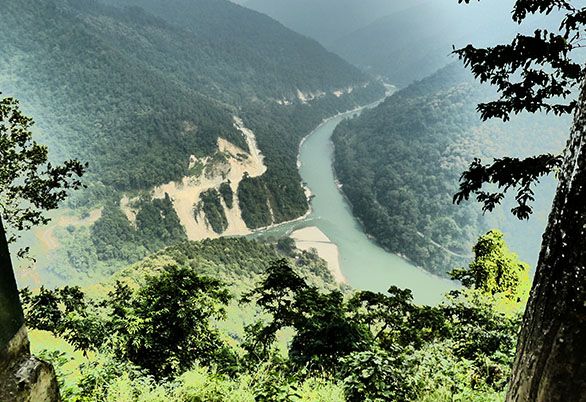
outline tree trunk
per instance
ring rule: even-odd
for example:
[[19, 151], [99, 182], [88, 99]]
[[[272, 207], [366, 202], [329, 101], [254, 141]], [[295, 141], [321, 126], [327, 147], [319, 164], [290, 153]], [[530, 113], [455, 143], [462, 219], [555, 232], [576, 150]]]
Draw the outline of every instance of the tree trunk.
[[60, 401], [58, 385], [54, 370], [50, 364], [30, 355], [29, 342], [26, 329], [24, 325], [24, 318], [12, 265], [5, 231], [0, 216], [0, 401], [39, 402], [56, 402]]
[[23, 315], [12, 265], [9, 252], [5, 231], [0, 216], [0, 351], [4, 349], [8, 343], [17, 333], [24, 323]]
[[543, 237], [542, 248], [519, 340], [512, 378], [507, 398], [507, 402], [586, 402], [586, 202], [586, 84], [581, 91], [579, 106], [575, 116], [570, 138], [564, 156], [564, 163], [559, 179], [559, 184], [546, 231]]

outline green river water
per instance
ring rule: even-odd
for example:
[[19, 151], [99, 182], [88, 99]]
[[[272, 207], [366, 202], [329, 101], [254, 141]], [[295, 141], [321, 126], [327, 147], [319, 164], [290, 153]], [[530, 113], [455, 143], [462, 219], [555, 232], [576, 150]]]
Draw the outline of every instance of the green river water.
[[277, 226], [256, 234], [261, 237], [286, 235], [297, 229], [309, 226], [317, 226], [339, 248], [341, 269], [351, 286], [361, 289], [384, 292], [392, 285], [412, 290], [416, 302], [426, 304], [435, 304], [439, 302], [443, 294], [456, 287], [454, 282], [432, 275], [420, 268], [414, 266], [404, 259], [386, 251], [369, 238], [353, 215], [349, 205], [336, 184], [332, 163], [333, 153], [332, 134], [337, 125], [344, 119], [360, 113], [356, 111], [342, 114], [326, 121], [312, 132], [301, 145], [299, 157], [300, 165], [300, 174], [314, 196], [311, 203], [312, 211], [306, 219]]

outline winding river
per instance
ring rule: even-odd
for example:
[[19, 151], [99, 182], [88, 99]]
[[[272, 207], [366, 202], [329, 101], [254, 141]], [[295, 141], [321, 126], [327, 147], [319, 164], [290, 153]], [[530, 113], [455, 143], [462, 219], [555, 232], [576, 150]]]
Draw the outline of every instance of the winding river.
[[392, 285], [412, 290], [416, 303], [436, 305], [444, 294], [455, 287], [453, 282], [430, 274], [422, 269], [414, 266], [404, 259], [386, 251], [368, 237], [352, 213], [349, 205], [336, 184], [333, 168], [333, 148], [331, 137], [337, 125], [346, 118], [359, 114], [361, 110], [341, 114], [326, 121], [308, 135], [300, 148], [299, 160], [301, 177], [313, 194], [311, 214], [305, 219], [284, 224], [261, 232], [257, 236], [282, 236], [302, 227], [314, 226], [320, 229], [339, 249], [341, 270], [351, 286], [361, 289], [384, 292]]

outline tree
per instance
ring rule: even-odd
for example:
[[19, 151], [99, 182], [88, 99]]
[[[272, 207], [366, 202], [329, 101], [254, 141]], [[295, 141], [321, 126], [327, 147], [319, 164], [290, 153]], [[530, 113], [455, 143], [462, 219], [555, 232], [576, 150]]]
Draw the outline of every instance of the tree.
[[355, 294], [348, 302], [348, 306], [353, 315], [353, 321], [363, 324], [372, 332], [374, 341], [385, 347], [391, 347], [395, 345], [405, 346], [416, 341], [417, 337], [415, 329], [419, 309], [413, 303], [413, 298], [410, 290], [402, 290], [393, 286], [388, 291], [388, 295], [367, 291], [361, 291]]
[[469, 265], [467, 269], [456, 269], [450, 272], [452, 279], [458, 280], [466, 287], [475, 289], [484, 294], [494, 296], [499, 294], [512, 301], [521, 302], [524, 298], [524, 293], [529, 277], [529, 266], [525, 263], [521, 262], [516, 254], [510, 251], [504, 240], [504, 234], [498, 230], [492, 230], [480, 237], [473, 249], [475, 258]]
[[346, 397], [349, 402], [370, 401], [392, 401], [401, 402], [414, 400], [413, 391], [409, 385], [410, 368], [401, 354], [393, 354], [381, 349], [376, 349], [352, 353], [343, 359], [344, 367], [346, 374], [344, 381]]
[[[44, 215], [45, 211], [57, 208], [59, 202], [66, 198], [68, 190], [82, 187], [79, 179], [85, 171], [85, 166], [76, 160], [70, 160], [61, 165], [54, 166], [48, 162], [48, 152], [46, 147], [38, 144], [32, 140], [31, 127], [34, 121], [20, 113], [18, 101], [11, 98], [1, 98], [0, 103], [0, 328], [0, 345], [4, 345], [16, 332], [24, 322], [9, 252], [8, 245], [17, 239], [17, 232], [29, 229], [36, 225], [48, 223], [49, 219]], [[29, 251], [23, 248], [18, 254], [23, 257]], [[6, 221], [7, 227], [3, 226]]]
[[21, 298], [26, 318], [26, 323], [29, 328], [48, 331], [64, 339], [78, 350], [82, 351], [87, 358], [87, 352], [96, 350], [103, 340], [104, 327], [103, 322], [98, 315], [91, 300], [87, 300], [83, 291], [78, 287], [71, 287], [67, 286], [61, 289], [49, 290], [43, 287], [34, 295], [26, 288], [21, 291]]
[[121, 362], [131, 363], [145, 370], [158, 380], [187, 370], [197, 363], [207, 366], [218, 364], [220, 372], [230, 372], [234, 366], [234, 355], [221, 338], [218, 331], [213, 327], [212, 321], [225, 318], [225, 305], [230, 299], [230, 294], [220, 281], [199, 275], [191, 268], [170, 265], [162, 268], [160, 274], [146, 277], [142, 286], [135, 290], [118, 281], [108, 296], [100, 300], [88, 299], [78, 287], [66, 287], [54, 290], [41, 289], [38, 293], [32, 294], [26, 289], [21, 292], [27, 324], [31, 328], [49, 331], [62, 338], [86, 355], [90, 351], [108, 351]]
[[[48, 161], [48, 148], [32, 140], [31, 128], [34, 123], [31, 119], [23, 115], [19, 109], [19, 102], [12, 98], [3, 98], [0, 102], [0, 216], [7, 224], [9, 229], [20, 231], [29, 229], [34, 226], [48, 223], [50, 219], [45, 216], [45, 211], [56, 209], [61, 201], [67, 197], [69, 190], [81, 188], [82, 184], [79, 179], [84, 174], [86, 166], [76, 160], [69, 160], [60, 165], [55, 166]], [[9, 244], [17, 239], [17, 235], [13, 232], [7, 239]], [[6, 236], [6, 232], [2, 231], [0, 235]]]
[[[483, 119], [496, 117], [507, 121], [511, 113], [544, 111], [559, 114], [575, 112], [574, 123], [566, 148], [562, 156], [543, 155], [523, 160], [503, 158], [490, 165], [483, 165], [480, 160], [475, 160], [468, 171], [462, 175], [460, 191], [454, 198], [458, 203], [474, 194], [487, 211], [498, 205], [508, 190], [516, 189], [517, 207], [512, 211], [521, 219], [527, 219], [532, 211], [529, 204], [533, 199], [532, 185], [543, 175], [554, 171], [558, 172], [559, 184], [545, 234], [528, 305], [525, 314], [508, 394], [507, 401], [586, 401], [586, 281], [586, 87], [584, 79], [585, 69], [575, 59], [575, 50], [580, 48], [586, 21], [586, 8], [577, 8], [568, 0], [516, 0], [512, 16], [520, 24], [531, 14], [551, 14], [554, 10], [563, 15], [558, 33], [536, 30], [533, 36], [519, 35], [509, 44], [479, 50], [471, 45], [455, 51], [478, 79], [496, 86], [500, 94], [499, 100], [483, 104], [478, 107]], [[482, 191], [485, 183], [497, 184], [498, 192]], [[574, 88], [581, 86], [578, 100], [568, 100]]]
[[267, 352], [275, 341], [277, 331], [287, 327], [293, 328], [295, 332], [289, 348], [290, 361], [297, 367], [307, 366], [311, 369], [335, 373], [339, 367], [340, 359], [354, 352], [365, 351], [372, 339], [367, 327], [347, 314], [347, 310], [343, 295], [339, 290], [323, 294], [316, 287], [308, 285], [288, 264], [287, 260], [279, 260], [271, 265], [265, 278], [258, 286], [244, 296], [243, 300], [249, 302], [254, 300], [263, 312], [270, 314], [270, 319], [268, 323], [260, 321], [248, 328], [249, 341], [245, 346], [251, 356], [258, 358], [267, 357]]
[[198, 362], [207, 366], [218, 362], [222, 371], [229, 372], [231, 364], [231, 353], [220, 337], [218, 331], [212, 327], [211, 320], [225, 318], [225, 305], [230, 299], [230, 294], [221, 282], [215, 279], [200, 276], [191, 268], [168, 266], [159, 275], [147, 277], [146, 282], [135, 294], [131, 293], [127, 286], [118, 283], [114, 292], [110, 294], [107, 306], [112, 309], [111, 320], [105, 324], [115, 336], [114, 343], [115, 353], [123, 360], [127, 360], [147, 370], [158, 379], [185, 371]]

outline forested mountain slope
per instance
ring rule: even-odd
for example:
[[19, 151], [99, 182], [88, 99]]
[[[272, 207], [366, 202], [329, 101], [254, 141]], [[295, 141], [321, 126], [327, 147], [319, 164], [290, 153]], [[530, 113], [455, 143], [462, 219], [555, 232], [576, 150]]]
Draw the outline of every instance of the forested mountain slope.
[[[162, 57], [156, 63], [168, 63], [167, 70], [173, 74], [181, 74], [180, 79], [193, 82], [192, 86], [213, 96], [222, 97], [224, 92], [249, 100], [270, 98], [291, 100], [296, 98], [299, 91], [304, 94], [330, 93], [338, 89], [345, 89], [349, 83], [366, 82], [366, 78], [356, 69], [344, 62], [337, 56], [328, 52], [316, 42], [292, 32], [267, 16], [223, 0], [102, 0], [117, 6], [134, 7], [128, 13], [136, 15], [139, 8], [184, 31], [181, 35], [190, 38], [187, 45], [184, 40], [177, 44], [177, 38], [161, 38], [160, 34], [156, 36], [157, 47], [150, 50], [169, 55], [169, 46], [179, 59], [165, 61]], [[109, 34], [114, 33], [118, 38], [128, 40], [128, 35], [120, 30], [109, 30]], [[182, 62], [191, 64], [190, 69], [183, 71], [175, 66]], [[140, 55], [144, 62], [152, 63], [153, 54]], [[152, 28], [141, 31], [148, 33]]]
[[413, 6], [422, 1], [420, 0], [339, 0], [249, 0], [241, 3], [245, 6], [266, 14], [279, 21], [291, 29], [315, 39], [326, 46], [355, 31], [366, 26], [382, 17]]
[[551, 17], [529, 17], [525, 26], [521, 27], [512, 22], [506, 10], [512, 8], [513, 0], [500, 0], [488, 2], [471, 2], [467, 6], [452, 0], [437, 0], [399, 1], [370, 0], [364, 1], [348, 0], [250, 0], [243, 5], [269, 15], [296, 31], [320, 41], [327, 48], [370, 73], [383, 76], [393, 84], [402, 87], [416, 80], [422, 79], [448, 63], [452, 46], [463, 47], [470, 43], [480, 46], [494, 45], [518, 32], [532, 34], [537, 26], [548, 27], [552, 30], [558, 29]]
[[[0, 87], [5, 96], [17, 96], [27, 114], [35, 117], [40, 141], [49, 144], [56, 159], [76, 157], [89, 163], [86, 188], [69, 202], [75, 217], [66, 217], [49, 232], [41, 235], [55, 261], [45, 261], [53, 271], [64, 273], [75, 268], [90, 276], [100, 263], [113, 268], [112, 258], [124, 264], [177, 240], [195, 236], [188, 226], [195, 220], [204, 236], [223, 231], [216, 219], [223, 214], [246, 230], [297, 217], [307, 211], [307, 203], [296, 167], [297, 146], [302, 136], [327, 116], [382, 97], [384, 88], [315, 42], [293, 32], [265, 16], [223, 0], [117, 2], [107, 5], [91, 0], [26, 0], [2, 5]], [[177, 194], [161, 191], [186, 180], [208, 185], [192, 194], [183, 210], [177, 210]], [[206, 189], [217, 190], [230, 184], [235, 209], [200, 198]], [[77, 250], [54, 251], [65, 243]]]
[[512, 0], [499, 0], [495, 2], [472, 2], [467, 6], [451, 0], [434, 0], [413, 4], [409, 8], [384, 16], [348, 34], [329, 44], [329, 48], [356, 65], [372, 73], [384, 75], [394, 84], [402, 87], [413, 81], [424, 78], [449, 62], [452, 46], [463, 47], [470, 43], [480, 46], [499, 43], [499, 39], [507, 38], [518, 30], [518, 26], [511, 21], [509, 15], [502, 10], [508, 10]]
[[[501, 212], [483, 217], [475, 204], [453, 205], [452, 198], [458, 188], [458, 178], [474, 157], [526, 156], [546, 152], [558, 153], [562, 147], [564, 135], [569, 124], [567, 120], [550, 116], [520, 115], [505, 124], [495, 121], [481, 122], [475, 106], [492, 94], [474, 82], [465, 71], [455, 63], [430, 76], [396, 93], [375, 109], [366, 112], [358, 118], [341, 124], [334, 133], [336, 172], [355, 214], [362, 222], [367, 233], [371, 234], [388, 250], [403, 255], [432, 272], [443, 274], [455, 266], [461, 265], [468, 255], [473, 239], [488, 227], [500, 227], [510, 234], [509, 238], [525, 260], [534, 261], [554, 187], [550, 181], [540, 188], [535, 216], [527, 223], [514, 222]], [[531, 149], [519, 144], [535, 144]]]

